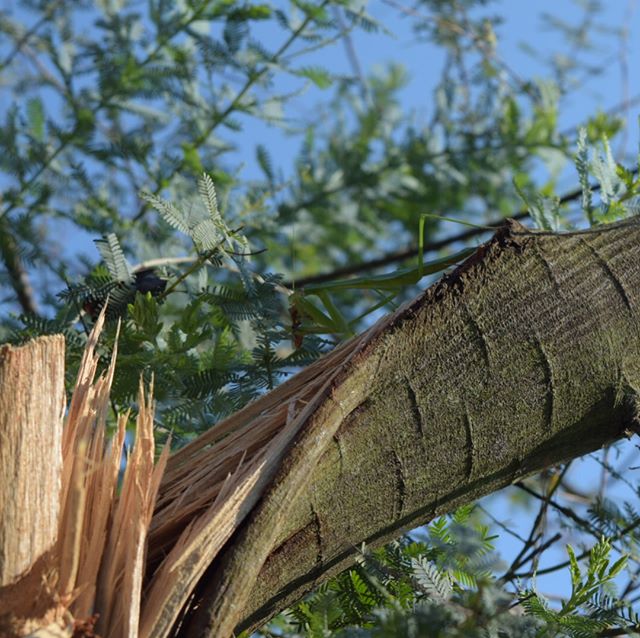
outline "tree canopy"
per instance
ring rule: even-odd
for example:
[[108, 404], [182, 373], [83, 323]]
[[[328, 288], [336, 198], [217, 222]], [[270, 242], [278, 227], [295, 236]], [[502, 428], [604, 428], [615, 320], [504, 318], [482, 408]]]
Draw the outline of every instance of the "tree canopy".
[[[180, 448], [356, 335], [454, 269], [509, 216], [545, 233], [578, 232], [639, 214], [638, 160], [615, 155], [611, 146], [628, 133], [631, 98], [561, 129], [561, 116], [588, 76], [608, 73], [611, 60], [596, 48], [624, 40], [625, 28], [603, 30], [597, 1], [575, 2], [573, 22], [547, 15], [545, 24], [558, 32], [568, 48], [541, 59], [547, 77], [526, 77], [503, 55], [500, 5], [482, 0], [383, 2], [393, 26], [376, 17], [378, 7], [356, 0], [327, 0], [268, 3], [219, 0], [25, 1], [0, 13], [2, 196], [0, 203], [0, 339], [19, 344], [39, 335], [64, 334], [69, 388], [75, 378], [91, 326], [107, 303], [107, 323], [98, 349], [104, 369], [118, 340], [118, 358], [111, 398], [113, 413], [137, 408], [138, 378], [156, 384], [156, 440]], [[596, 459], [603, 477], [597, 487], [576, 485], [571, 462], [553, 465], [512, 491], [513, 511], [530, 510], [530, 527], [519, 531], [484, 504], [464, 507], [378, 549], [361, 548], [355, 566], [331, 579], [261, 630], [262, 635], [605, 636], [640, 630], [637, 612], [637, 483], [627, 471], [632, 462], [615, 446]], [[442, 62], [428, 63], [433, 91], [425, 97], [425, 109], [411, 111], [404, 103], [408, 75], [399, 58], [370, 74], [363, 70], [357, 43], [361, 37], [386, 39], [397, 25]], [[559, 601], [545, 594], [535, 577], [565, 569], [572, 586]], [[495, 533], [516, 538], [518, 546], [508, 567], [500, 563]], [[543, 562], [561, 540], [570, 540], [564, 559]], [[324, 62], [335, 50], [344, 51], [341, 69]], [[571, 170], [572, 187], [558, 193]]]

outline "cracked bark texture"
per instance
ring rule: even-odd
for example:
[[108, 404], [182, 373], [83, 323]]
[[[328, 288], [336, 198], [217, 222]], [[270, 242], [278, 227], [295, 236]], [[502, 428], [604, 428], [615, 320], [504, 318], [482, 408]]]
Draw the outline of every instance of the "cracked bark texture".
[[375, 547], [418, 525], [553, 464], [582, 455], [636, 429], [636, 399], [640, 381], [640, 220], [636, 219], [569, 235], [533, 232], [512, 221], [453, 272], [383, 322], [385, 327], [336, 375], [287, 452], [263, 498], [231, 538], [202, 581], [179, 633], [186, 636], [227, 636], [234, 630], [255, 628], [328, 577], [349, 566], [362, 541]]

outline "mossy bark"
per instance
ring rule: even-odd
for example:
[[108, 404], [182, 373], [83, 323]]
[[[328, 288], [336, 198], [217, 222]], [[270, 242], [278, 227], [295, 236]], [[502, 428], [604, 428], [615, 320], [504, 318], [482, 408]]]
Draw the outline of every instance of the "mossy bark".
[[635, 220], [572, 234], [534, 233], [513, 222], [503, 228], [460, 267], [395, 314], [358, 355], [331, 382], [284, 459], [270, 488], [218, 557], [197, 590], [195, 611], [188, 613], [182, 634], [224, 636], [234, 630], [257, 626], [329, 576], [349, 566], [360, 543], [376, 546], [463, 503], [469, 502], [553, 464], [582, 455], [636, 429], [636, 391], [640, 386], [640, 221]]

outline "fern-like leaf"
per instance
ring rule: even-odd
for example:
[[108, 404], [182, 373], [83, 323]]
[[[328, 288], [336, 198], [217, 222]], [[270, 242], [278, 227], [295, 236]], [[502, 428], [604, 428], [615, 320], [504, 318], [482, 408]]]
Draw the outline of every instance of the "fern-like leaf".
[[185, 214], [170, 202], [162, 199], [151, 193], [144, 190], [140, 192], [140, 197], [149, 203], [161, 216], [169, 225], [187, 235], [190, 235], [190, 229]]
[[411, 558], [411, 565], [414, 577], [424, 593], [440, 601], [445, 602], [449, 600], [453, 591], [453, 584], [448, 574], [439, 570], [434, 563], [423, 557]]
[[585, 128], [580, 128], [579, 133], [577, 146], [578, 150], [574, 160], [578, 174], [581, 191], [581, 203], [583, 211], [590, 223], [593, 223], [593, 211], [592, 194], [589, 182], [589, 165], [587, 139], [587, 133]]
[[208, 174], [204, 173], [198, 183], [198, 190], [202, 200], [211, 218], [215, 221], [220, 221], [220, 213], [218, 207], [216, 190], [212, 179]]
[[117, 237], [114, 233], [110, 233], [101, 239], [94, 241], [113, 280], [120, 282], [129, 282], [132, 278], [131, 269], [125, 257]]

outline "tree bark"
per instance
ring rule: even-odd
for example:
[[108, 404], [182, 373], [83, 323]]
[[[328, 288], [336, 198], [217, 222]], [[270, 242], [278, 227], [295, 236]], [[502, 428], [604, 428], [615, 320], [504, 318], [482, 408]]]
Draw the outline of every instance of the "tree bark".
[[255, 628], [328, 577], [349, 566], [359, 545], [378, 546], [415, 526], [549, 466], [589, 452], [637, 429], [637, 391], [640, 386], [640, 221], [636, 218], [621, 223], [568, 234], [533, 232], [512, 221], [453, 272], [373, 329], [370, 336], [325, 387], [283, 458], [268, 489], [219, 554], [200, 583], [180, 631], [183, 636], [226, 636], [241, 629]]

